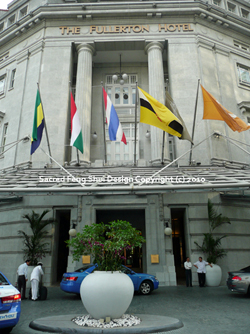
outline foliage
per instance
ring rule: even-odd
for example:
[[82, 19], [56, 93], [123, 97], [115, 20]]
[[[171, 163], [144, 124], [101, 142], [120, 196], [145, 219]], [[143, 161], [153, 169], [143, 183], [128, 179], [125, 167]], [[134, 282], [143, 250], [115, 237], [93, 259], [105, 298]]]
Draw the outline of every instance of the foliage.
[[47, 236], [48, 232], [44, 228], [48, 225], [54, 223], [54, 220], [52, 219], [43, 220], [43, 218], [50, 210], [44, 210], [41, 215], [32, 211], [32, 214], [26, 214], [21, 217], [29, 220], [29, 225], [33, 234], [29, 235], [20, 229], [18, 232], [24, 240], [24, 246], [23, 250], [24, 254], [24, 259], [30, 259], [31, 261], [30, 265], [37, 265], [38, 262], [50, 252], [48, 248], [49, 243], [44, 242], [44, 238]]
[[223, 214], [218, 214], [214, 208], [214, 204], [212, 203], [210, 199], [208, 201], [208, 209], [209, 229], [209, 233], [203, 233], [204, 237], [203, 242], [201, 246], [196, 242], [195, 243], [198, 249], [200, 249], [203, 253], [207, 255], [207, 262], [216, 264], [218, 259], [222, 258], [226, 256], [226, 252], [221, 246], [221, 240], [227, 236], [225, 235], [224, 235], [220, 237], [214, 237], [213, 234], [214, 229], [220, 226], [225, 223], [230, 224], [230, 221], [228, 217], [224, 216], [221, 215]]
[[77, 233], [76, 237], [66, 241], [67, 245], [72, 248], [73, 260], [78, 261], [82, 255], [91, 255], [94, 263], [98, 263], [98, 270], [105, 271], [114, 271], [119, 270], [123, 260], [125, 259], [124, 254], [124, 249], [130, 249], [134, 247], [140, 247], [145, 240], [141, 235], [141, 232], [132, 227], [130, 223], [126, 221], [118, 220], [105, 224], [103, 223], [90, 225], [86, 225], [83, 229], [82, 233]]

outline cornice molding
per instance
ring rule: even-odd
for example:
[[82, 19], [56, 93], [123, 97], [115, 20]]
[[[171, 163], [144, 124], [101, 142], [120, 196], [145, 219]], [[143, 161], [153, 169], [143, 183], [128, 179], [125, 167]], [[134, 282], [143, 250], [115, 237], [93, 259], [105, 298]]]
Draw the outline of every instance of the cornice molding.
[[164, 1], [154, 2], [118, 2], [104, 3], [100, 2], [92, 3], [85, 3], [84, 6], [80, 3], [60, 4], [47, 4], [36, 9], [24, 18], [20, 19], [17, 23], [8, 28], [1, 33], [0, 46], [15, 36], [14, 35], [24, 33], [31, 28], [33, 24], [38, 24], [39, 20], [56, 19], [72, 19], [76, 20], [80, 15], [85, 21], [87, 17], [91, 19], [101, 18], [105, 19], [110, 18], [129, 17], [138, 18], [142, 17], [145, 18], [149, 12], [155, 17], [168, 17], [176, 14], [179, 17], [192, 16], [197, 15], [202, 19], [207, 20], [211, 23], [227, 28], [238, 31], [249, 36], [250, 26], [250, 21], [240, 17], [217, 6], [209, 5], [200, 0], [201, 1], [185, 1], [181, 2], [173, 1], [168, 2]]

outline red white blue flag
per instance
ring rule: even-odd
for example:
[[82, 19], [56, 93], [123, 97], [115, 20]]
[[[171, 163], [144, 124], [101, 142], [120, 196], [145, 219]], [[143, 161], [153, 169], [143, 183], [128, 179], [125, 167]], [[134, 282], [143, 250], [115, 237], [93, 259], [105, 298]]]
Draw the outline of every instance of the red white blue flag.
[[109, 139], [112, 141], [120, 141], [124, 143], [126, 145], [127, 143], [126, 138], [124, 133], [116, 111], [108, 95], [104, 89], [103, 87], [103, 94], [105, 107], [106, 117], [106, 123], [108, 124], [109, 134]]

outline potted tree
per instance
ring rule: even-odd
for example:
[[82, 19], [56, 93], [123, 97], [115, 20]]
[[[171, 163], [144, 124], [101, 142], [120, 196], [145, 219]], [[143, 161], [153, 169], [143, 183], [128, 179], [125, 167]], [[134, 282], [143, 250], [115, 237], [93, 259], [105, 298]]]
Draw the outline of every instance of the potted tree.
[[207, 266], [206, 283], [209, 286], [218, 286], [221, 281], [222, 273], [221, 269], [217, 264], [218, 260], [226, 256], [226, 252], [221, 246], [221, 240], [227, 236], [225, 235], [218, 237], [214, 237], [213, 233], [216, 228], [224, 224], [230, 224], [230, 221], [228, 217], [221, 215], [223, 214], [218, 214], [214, 207], [214, 205], [209, 198], [207, 203], [209, 226], [209, 233], [203, 233], [204, 237], [202, 245], [199, 245], [196, 241], [195, 243], [198, 249], [202, 251], [207, 257], [207, 261], [212, 264], [212, 267]]
[[44, 210], [41, 215], [33, 211], [31, 214], [25, 214], [21, 217], [28, 220], [30, 229], [32, 233], [30, 234], [24, 231], [20, 230], [18, 232], [23, 239], [24, 243], [23, 253], [24, 251], [24, 259], [30, 259], [30, 263], [29, 272], [36, 266], [38, 262], [48, 254], [51, 252], [48, 247], [49, 243], [44, 241], [48, 233], [44, 228], [48, 225], [54, 223], [54, 220], [52, 219], [43, 220], [44, 216], [50, 211], [48, 210]]
[[120, 271], [122, 263], [124, 259], [124, 250], [139, 246], [140, 248], [145, 239], [141, 236], [141, 232], [132, 227], [128, 221], [118, 220], [107, 224], [99, 223], [101, 224], [86, 225], [83, 229], [82, 233], [78, 233], [75, 237], [67, 241], [68, 246], [72, 249], [73, 260], [78, 261], [82, 255], [91, 255], [93, 263], [96, 264], [96, 270], [84, 279], [81, 286], [80, 291], [82, 301], [89, 314], [95, 319], [110, 317], [111, 319], [116, 318], [120, 318], [129, 306], [132, 300], [134, 292], [134, 288], [131, 279]]

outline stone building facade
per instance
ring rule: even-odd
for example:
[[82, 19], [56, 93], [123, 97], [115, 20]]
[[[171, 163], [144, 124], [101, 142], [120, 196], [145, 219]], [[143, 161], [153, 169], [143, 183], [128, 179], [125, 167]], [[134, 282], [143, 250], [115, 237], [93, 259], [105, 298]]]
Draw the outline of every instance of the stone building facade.
[[[68, 231], [74, 222], [78, 231], [86, 224], [115, 219], [126, 219], [139, 228], [146, 239], [143, 249], [131, 255], [134, 269], [156, 274], [162, 285], [177, 285], [183, 280], [183, 259], [188, 255], [194, 263], [199, 255], [193, 241], [201, 242], [203, 233], [208, 232], [207, 199], [211, 199], [222, 213], [230, 218], [231, 225], [219, 228], [217, 234], [228, 234], [222, 242], [229, 255], [219, 262], [223, 270], [223, 283], [228, 270], [249, 265], [249, 208], [249, 153], [250, 131], [235, 133], [223, 122], [202, 120], [203, 102], [199, 81], [225, 107], [246, 122], [250, 122], [250, 2], [242, 0], [234, 1], [115, 1], [13, 0], [7, 11], [0, 11], [0, 222], [0, 267], [14, 282], [15, 270], [22, 260], [22, 242], [17, 232], [21, 229], [28, 231], [28, 225], [22, 217], [24, 213], [49, 209], [50, 213], [58, 222], [50, 231], [51, 255], [45, 258], [46, 285], [56, 283], [64, 271], [77, 268], [81, 263], [72, 263], [71, 255], [64, 242], [68, 237]], [[166, 135], [164, 139], [161, 130], [139, 122], [139, 110], [135, 115], [136, 83], [143, 89], [164, 104], [166, 89], [170, 92], [190, 133], [194, 130], [194, 150], [190, 153], [190, 142]], [[30, 157], [30, 137], [32, 129], [37, 82], [38, 83], [45, 115], [52, 160], [45, 154], [48, 150], [45, 132], [40, 148]], [[129, 144], [109, 141], [103, 117], [102, 85], [112, 99]], [[70, 89], [73, 93], [83, 130], [84, 151], [78, 166], [75, 150], [70, 147]], [[145, 180], [156, 173], [164, 179], [151, 184]], [[163, 235], [166, 222], [173, 228], [172, 238]], [[127, 73], [127, 78], [123, 84], [112, 76]], [[150, 255], [159, 255], [159, 263], [152, 263]], [[72, 176], [81, 179], [80, 184], [72, 180]], [[106, 157], [104, 142], [106, 137]]]

